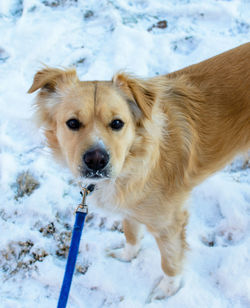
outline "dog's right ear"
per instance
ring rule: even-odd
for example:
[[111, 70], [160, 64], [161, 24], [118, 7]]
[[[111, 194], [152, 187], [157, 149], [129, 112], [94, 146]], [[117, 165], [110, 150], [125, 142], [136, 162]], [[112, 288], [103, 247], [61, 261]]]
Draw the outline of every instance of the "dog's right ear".
[[47, 133], [51, 135], [50, 138], [54, 134], [55, 128], [54, 111], [54, 107], [56, 108], [58, 102], [60, 102], [60, 95], [54, 96], [53, 94], [60, 91], [63, 91], [79, 82], [75, 69], [62, 70], [55, 68], [45, 67], [45, 68], [37, 72], [34, 78], [33, 83], [27, 93], [32, 93], [40, 89], [35, 101], [34, 106], [35, 113], [34, 114], [34, 118], [37, 123], [38, 127], [42, 126], [47, 129]]
[[60, 146], [57, 139], [56, 130], [55, 109], [57, 104], [60, 100], [60, 95], [54, 96], [53, 94], [64, 90], [72, 86], [72, 87], [79, 82], [75, 69], [62, 70], [55, 68], [45, 67], [45, 68], [37, 72], [33, 79], [33, 83], [27, 93], [32, 93], [40, 89], [35, 102], [34, 105], [35, 108], [34, 119], [38, 127], [44, 127], [44, 133], [46, 137], [47, 143], [57, 157], [61, 157], [61, 153]]
[[55, 92], [58, 87], [62, 84], [72, 84], [78, 81], [78, 78], [75, 69], [63, 70], [55, 68], [54, 68], [47, 67], [42, 70], [38, 71], [34, 77], [32, 85], [28, 91], [28, 93], [32, 93], [39, 89], [41, 89], [47, 92]]

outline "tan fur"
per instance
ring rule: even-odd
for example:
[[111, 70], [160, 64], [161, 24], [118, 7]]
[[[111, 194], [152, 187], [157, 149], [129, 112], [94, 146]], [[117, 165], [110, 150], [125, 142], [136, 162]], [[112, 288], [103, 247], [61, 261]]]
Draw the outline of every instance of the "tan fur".
[[[141, 222], [154, 236], [160, 249], [162, 260], [162, 269], [167, 276], [175, 277], [181, 273], [186, 248], [185, 229], [189, 217], [184, 205], [191, 190], [204, 179], [230, 161], [237, 153], [247, 151], [250, 145], [250, 42], [200, 63], [170, 74], [145, 80], [132, 77], [120, 72], [109, 82], [83, 82], [79, 81], [74, 70], [67, 71], [49, 68], [44, 69], [36, 74], [30, 93], [41, 89], [37, 97], [37, 115], [45, 129], [48, 143], [57, 157], [64, 161], [76, 176], [80, 178], [79, 167], [82, 163], [82, 154], [98, 140], [102, 140], [110, 153], [112, 170], [111, 178], [99, 180], [94, 195], [99, 206], [117, 211], [123, 214], [126, 240], [130, 245], [137, 245], [139, 238], [137, 234]], [[64, 122], [73, 117], [78, 119], [83, 124], [79, 131], [70, 131]], [[118, 132], [110, 130], [109, 123], [117, 116], [125, 122], [124, 128]], [[166, 295], [172, 294], [177, 290], [170, 290], [164, 291]]]

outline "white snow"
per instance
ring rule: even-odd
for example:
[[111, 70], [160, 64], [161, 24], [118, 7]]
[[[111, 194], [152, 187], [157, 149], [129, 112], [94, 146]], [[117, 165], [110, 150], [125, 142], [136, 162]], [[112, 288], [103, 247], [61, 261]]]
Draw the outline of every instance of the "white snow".
[[[0, 157], [1, 166], [0, 223], [0, 308], [56, 307], [57, 301], [65, 267], [64, 246], [68, 244], [74, 219], [73, 211], [80, 200], [78, 188], [71, 183], [72, 179], [68, 171], [55, 164], [48, 155], [41, 136], [36, 130], [31, 119], [33, 95], [26, 94], [35, 73], [45, 63], [51, 66], [76, 66], [81, 80], [110, 79], [116, 71], [123, 69], [143, 77], [166, 73], [202, 60], [246, 42], [250, 41], [250, 2], [246, 0], [198, 0], [114, 0], [110, 1], [56, 0], [1, 0], [0, 5]], [[168, 299], [144, 304], [151, 290], [162, 274], [160, 266], [160, 255], [153, 238], [148, 234], [144, 237], [142, 250], [131, 263], [123, 263], [106, 256], [105, 249], [120, 246], [125, 239], [120, 231], [120, 223], [116, 218], [90, 206], [90, 214], [83, 233], [77, 265], [78, 270], [74, 277], [69, 300], [69, 307], [85, 308], [110, 307], [129, 308], [151, 307], [193, 308], [250, 307], [250, 169], [243, 166], [243, 160], [239, 159], [207, 180], [194, 190], [190, 203], [191, 217], [187, 232], [190, 247], [185, 273], [185, 285], [176, 295]], [[39, 182], [39, 186], [30, 195], [18, 196], [17, 177], [26, 170]], [[151, 26], [162, 20], [167, 20], [167, 27], [163, 29]]]

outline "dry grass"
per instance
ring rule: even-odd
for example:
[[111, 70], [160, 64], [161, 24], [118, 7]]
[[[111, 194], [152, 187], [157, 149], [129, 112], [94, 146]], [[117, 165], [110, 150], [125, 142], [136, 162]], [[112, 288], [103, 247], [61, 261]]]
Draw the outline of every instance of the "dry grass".
[[24, 171], [17, 176], [16, 182], [13, 186], [13, 187], [16, 191], [15, 195], [15, 199], [18, 200], [23, 197], [26, 196], [28, 196], [32, 194], [34, 190], [38, 188], [40, 184], [39, 183], [37, 179], [28, 171]]
[[26, 241], [10, 242], [7, 248], [0, 251], [0, 265], [2, 269], [5, 273], [5, 278], [7, 279], [11, 277], [15, 274], [21, 271], [24, 273], [30, 272], [30, 269], [36, 269], [35, 262], [42, 262], [48, 254], [45, 250], [38, 248], [34, 250], [33, 248], [34, 244], [30, 239]]

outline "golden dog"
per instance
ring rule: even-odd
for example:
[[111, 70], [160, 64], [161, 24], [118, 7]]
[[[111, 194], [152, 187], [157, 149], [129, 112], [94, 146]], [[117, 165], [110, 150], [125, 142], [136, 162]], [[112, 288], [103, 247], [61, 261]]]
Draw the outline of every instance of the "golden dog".
[[221, 168], [239, 152], [247, 151], [250, 145], [250, 43], [241, 46], [207, 60], [168, 75], [146, 79], [138, 79], [123, 73], [116, 74], [112, 81], [101, 81], [83, 82], [79, 80], [74, 69], [66, 70], [46, 68], [36, 73], [29, 94], [40, 89], [36, 99], [37, 115], [40, 125], [44, 127], [48, 144], [56, 158], [66, 163], [75, 176], [96, 185], [94, 196], [99, 206], [122, 213], [126, 243], [124, 248], [111, 251], [110, 255], [124, 261], [129, 261], [137, 255], [140, 248], [141, 224], [145, 225], [155, 238], [161, 254], [161, 261], [164, 277], [150, 296], [150, 300], [162, 298], [174, 294], [180, 287], [183, 262], [187, 245], [185, 239], [185, 228], [188, 218], [188, 212], [184, 205], [191, 190], [212, 173]]

